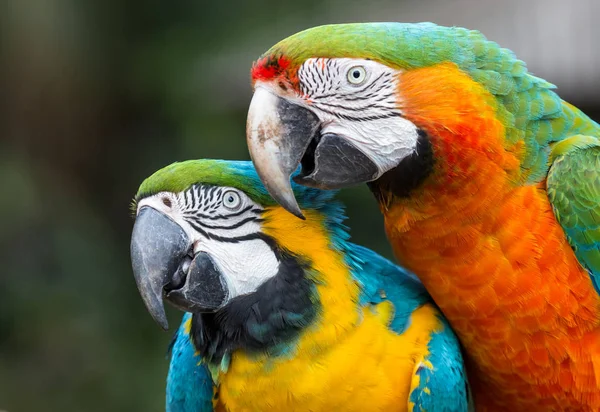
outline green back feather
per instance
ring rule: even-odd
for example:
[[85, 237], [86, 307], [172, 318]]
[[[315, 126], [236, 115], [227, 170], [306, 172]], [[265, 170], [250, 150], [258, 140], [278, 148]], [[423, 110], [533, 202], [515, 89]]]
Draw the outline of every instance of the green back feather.
[[553, 162], [548, 175], [547, 184], [548, 195], [557, 219], [563, 228], [567, 238], [582, 266], [587, 269], [597, 291], [600, 292], [600, 139], [589, 136], [577, 135], [563, 141], [553, 147], [552, 154]]

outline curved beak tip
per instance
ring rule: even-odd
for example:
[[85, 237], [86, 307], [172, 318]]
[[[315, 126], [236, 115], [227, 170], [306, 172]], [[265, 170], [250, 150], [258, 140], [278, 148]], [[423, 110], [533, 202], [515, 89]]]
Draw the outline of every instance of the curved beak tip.
[[166, 316], [164, 320], [154, 319], [158, 324], [164, 331], [168, 331], [169, 327], [168, 321], [166, 320]]
[[295, 198], [290, 179], [292, 174], [297, 168], [312, 139], [317, 135], [320, 128], [320, 120], [313, 112], [274, 94], [270, 91], [261, 87], [256, 89], [249, 108], [246, 133], [249, 152], [261, 180], [272, 197], [287, 210], [299, 218], [305, 219]]
[[[162, 286], [155, 294], [155, 288], [141, 286], [139, 289], [146, 308], [150, 314], [153, 320], [164, 330], [168, 330], [169, 326], [163, 302], [162, 293]], [[152, 296], [147, 296], [149, 294]]]
[[287, 211], [291, 213], [298, 218], [302, 220], [306, 220], [306, 218], [303, 214], [300, 208], [296, 206], [296, 208], [285, 208]]
[[148, 311], [156, 322], [165, 330], [169, 329], [163, 301], [163, 288], [168, 283], [175, 272], [182, 258], [187, 252], [189, 248], [189, 241], [183, 229], [168, 217], [154, 209], [147, 207], [143, 207], [138, 214], [133, 230], [131, 242], [131, 259], [134, 276], [139, 291]]
[[139, 257], [139, 253], [132, 253], [132, 259], [134, 272], [138, 286], [138, 290], [146, 308], [155, 322], [164, 330], [168, 330], [169, 327], [163, 302], [162, 291], [162, 283], [156, 281], [161, 279], [159, 274], [152, 270], [145, 272], [143, 276], [138, 275], [140, 271], [139, 267], [144, 265]]
[[[303, 220], [306, 219], [301, 210], [295, 197], [290, 185], [288, 184], [289, 189], [285, 188], [282, 190], [273, 190], [268, 187], [268, 190], [277, 202], [286, 210], [295, 216]], [[266, 186], [269, 186], [268, 182], [266, 182]]]
[[168, 331], [169, 327], [169, 325], [164, 308], [161, 314], [155, 313], [151, 314], [153, 319], [164, 331]]

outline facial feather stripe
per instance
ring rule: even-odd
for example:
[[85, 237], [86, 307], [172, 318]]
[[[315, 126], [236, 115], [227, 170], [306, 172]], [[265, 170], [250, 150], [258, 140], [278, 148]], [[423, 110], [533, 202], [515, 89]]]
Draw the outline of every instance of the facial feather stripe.
[[[375, 65], [370, 62], [357, 62], [353, 59], [335, 59], [320, 58], [307, 60], [298, 70], [299, 87], [303, 97], [311, 101], [312, 107], [337, 118], [354, 121], [368, 121], [401, 116], [401, 113], [397, 106], [397, 90], [396, 71], [381, 65]], [[353, 70], [364, 71], [365, 79], [361, 84], [353, 84], [347, 79]]]
[[194, 185], [184, 192], [178, 194], [178, 202], [183, 218], [196, 230], [205, 237], [225, 242], [236, 242], [258, 238], [252, 234], [258, 234], [257, 226], [262, 220], [260, 216], [263, 209], [248, 199], [244, 193], [236, 189], [201, 185]]

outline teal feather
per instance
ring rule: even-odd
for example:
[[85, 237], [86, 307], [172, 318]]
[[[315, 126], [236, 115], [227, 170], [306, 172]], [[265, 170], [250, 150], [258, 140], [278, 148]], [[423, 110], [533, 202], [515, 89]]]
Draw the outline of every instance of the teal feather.
[[431, 298], [421, 283], [414, 275], [367, 248], [348, 242], [343, 244], [341, 250], [344, 254], [346, 262], [352, 275], [360, 286], [361, 290], [359, 305], [364, 306], [380, 303], [387, 299], [394, 304], [395, 311], [390, 327], [397, 333], [402, 333], [408, 327], [410, 316], [413, 311], [424, 304], [431, 302]]
[[200, 357], [195, 355], [195, 350], [189, 336], [185, 330], [185, 323], [191, 318], [191, 314], [185, 313], [180, 328], [176, 332], [170, 348], [171, 360], [167, 381], [166, 396], [166, 412], [210, 412], [214, 409], [212, 404], [213, 392], [213, 382], [209, 371], [206, 365], [202, 363]]
[[426, 360], [433, 366], [421, 365], [417, 372], [421, 390], [416, 390], [411, 393], [410, 400], [414, 405], [413, 411], [453, 412], [458, 410], [465, 411], [469, 410], [467, 388], [464, 384], [465, 377], [460, 354], [460, 347], [457, 340], [453, 338], [453, 335], [448, 333], [450, 326], [447, 321], [442, 320], [444, 329], [440, 332], [434, 333], [429, 344], [430, 355]]

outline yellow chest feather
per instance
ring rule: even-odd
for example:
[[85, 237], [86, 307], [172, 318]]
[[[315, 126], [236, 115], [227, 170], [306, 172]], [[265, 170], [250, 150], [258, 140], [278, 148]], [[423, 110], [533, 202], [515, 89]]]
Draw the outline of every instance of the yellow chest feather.
[[370, 308], [364, 308], [361, 321], [351, 329], [341, 333], [337, 342], [329, 347], [319, 347], [318, 343], [322, 334], [336, 333], [336, 324], [324, 329], [321, 325], [303, 335], [292, 354], [269, 360], [265, 357], [250, 357], [241, 352], [233, 353], [229, 370], [219, 376], [219, 402], [224, 410], [232, 412], [273, 410], [278, 411], [410, 411], [408, 400], [416, 363], [428, 354], [427, 346], [431, 332], [439, 327], [435, 309], [430, 305], [425, 305], [414, 312], [410, 321], [410, 325], [402, 335], [394, 334], [387, 326], [394, 309], [388, 301]]
[[320, 307], [317, 321], [303, 332], [288, 355], [276, 357], [246, 355], [243, 351], [233, 352], [228, 370], [219, 374], [217, 411], [238, 412], [265, 411], [324, 411], [410, 411], [408, 399], [411, 387], [418, 383], [413, 378], [415, 365], [428, 354], [427, 346], [432, 332], [441, 328], [436, 309], [430, 305], [424, 305], [413, 312], [407, 330], [401, 335], [392, 332], [388, 326], [393, 316], [394, 306], [388, 301], [358, 310], [359, 286], [352, 279], [342, 256], [331, 248], [327, 234], [322, 225], [314, 223], [321, 218], [308, 210], [306, 222], [296, 218], [280, 207], [275, 207], [266, 213], [263, 231], [283, 247], [309, 259], [314, 270], [323, 276], [316, 285]]

